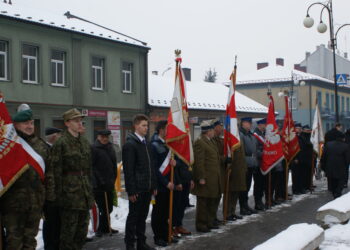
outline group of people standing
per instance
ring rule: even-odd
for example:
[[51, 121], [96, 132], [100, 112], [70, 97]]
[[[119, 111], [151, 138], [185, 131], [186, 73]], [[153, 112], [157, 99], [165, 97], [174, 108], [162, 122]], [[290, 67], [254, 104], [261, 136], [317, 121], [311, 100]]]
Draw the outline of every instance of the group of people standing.
[[[146, 220], [152, 198], [154, 200], [151, 221], [155, 244], [162, 247], [178, 242], [178, 237], [192, 233], [183, 226], [184, 211], [189, 204], [189, 193], [195, 194], [197, 198], [195, 224], [197, 232], [205, 233], [218, 228], [226, 221], [234, 221], [270, 208], [291, 198], [286, 189], [287, 167], [283, 160], [271, 170], [270, 181], [260, 170], [264, 145], [266, 119], [258, 120], [256, 128], [252, 132], [252, 117], [241, 118], [240, 127], [240, 143], [228, 157], [224, 154], [223, 123], [218, 119], [206, 120], [201, 123], [201, 135], [193, 144], [195, 162], [193, 166], [188, 166], [180, 157], [171, 155], [165, 141], [167, 125], [167, 121], [159, 121], [150, 141], [147, 140], [149, 120], [147, 116], [141, 114], [135, 116], [133, 122], [134, 132], [130, 133], [122, 149], [123, 168], [125, 180], [125, 186], [129, 201], [129, 210], [125, 227], [125, 240], [126, 249], [150, 250], [155, 249], [146, 243]], [[109, 140], [110, 130], [99, 130], [96, 141], [91, 146], [84, 136], [83, 115], [76, 109], [69, 110], [62, 115], [66, 129], [46, 128], [46, 142], [34, 135], [34, 123], [32, 111], [28, 105], [21, 105], [13, 117], [13, 121], [17, 134], [43, 158], [46, 166], [44, 183], [31, 165], [25, 168], [12, 185], [0, 199], [0, 209], [6, 249], [35, 249], [40, 219], [44, 213], [43, 237], [46, 249], [82, 249], [85, 242], [89, 223], [89, 212], [95, 201], [99, 209], [99, 226], [96, 233], [96, 237], [119, 232], [111, 228], [110, 215], [113, 209], [114, 186], [117, 176], [117, 163], [116, 154]], [[347, 185], [350, 156], [350, 131], [345, 135], [338, 126], [327, 133], [320, 166], [326, 173], [331, 191], [335, 198], [340, 196], [343, 188]], [[310, 140], [311, 130], [309, 126], [302, 126], [298, 122], [295, 126], [299, 142], [300, 150], [291, 163], [293, 186], [293, 194], [298, 195], [313, 189], [313, 148]], [[169, 228], [169, 209], [171, 190], [173, 195], [172, 227]], [[248, 202], [249, 192], [253, 185], [254, 207]], [[217, 216], [221, 199], [225, 206], [223, 216]], [[173, 180], [169, 169], [170, 165], [173, 169]], [[239, 202], [240, 214], [235, 211]]]
[[96, 236], [106, 233], [117, 233], [117, 230], [110, 229], [109, 214], [113, 208], [113, 193], [116, 176], [116, 165], [117, 161], [114, 149], [108, 138], [110, 131], [99, 131], [96, 141], [92, 146], [84, 136], [85, 128], [83, 124], [83, 115], [76, 109], [71, 109], [65, 112], [62, 117], [66, 128], [62, 130], [55, 128], [49, 128], [45, 129], [46, 141], [34, 135], [34, 125], [33, 112], [27, 104], [21, 104], [12, 119], [17, 135], [25, 141], [45, 162], [45, 177], [43, 182], [34, 166], [28, 165], [15, 175], [13, 183], [0, 198], [0, 208], [2, 227], [1, 232], [4, 239], [3, 248], [8, 250], [31, 249], [36, 249], [36, 237], [38, 233], [40, 220], [44, 217], [43, 230], [44, 249], [76, 250], [82, 248], [86, 241], [90, 216], [89, 212], [95, 200], [99, 208], [100, 223]]

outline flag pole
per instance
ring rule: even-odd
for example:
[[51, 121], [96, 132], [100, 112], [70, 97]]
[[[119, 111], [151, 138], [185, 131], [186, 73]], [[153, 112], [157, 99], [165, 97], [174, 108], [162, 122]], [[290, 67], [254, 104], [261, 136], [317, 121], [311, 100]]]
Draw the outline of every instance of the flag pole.
[[[168, 228], [168, 243], [171, 243], [172, 239], [172, 226], [173, 208], [173, 191], [174, 190], [170, 189], [169, 204], [169, 211]], [[173, 183], [174, 183], [174, 168], [171, 163], [170, 165], [171, 167], [170, 178], [170, 182]], [[171, 161], [174, 160], [174, 154], [175, 153], [171, 152]]]
[[271, 185], [272, 187], [271, 182], [271, 170], [268, 174], [268, 207], [270, 208], [272, 204], [272, 189]]
[[231, 169], [227, 168], [228, 164], [226, 164], [226, 180], [224, 196], [223, 213], [223, 221], [225, 225], [227, 221], [228, 205], [229, 188], [229, 183], [230, 179]]

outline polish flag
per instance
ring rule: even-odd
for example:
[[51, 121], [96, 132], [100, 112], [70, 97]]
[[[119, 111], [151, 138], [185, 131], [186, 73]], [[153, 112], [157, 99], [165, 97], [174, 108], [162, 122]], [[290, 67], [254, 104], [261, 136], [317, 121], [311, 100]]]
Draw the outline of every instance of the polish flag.
[[190, 128], [188, 120], [188, 111], [186, 95], [186, 86], [183, 72], [181, 66], [182, 59], [179, 55], [176, 59], [175, 85], [174, 90], [173, 97], [171, 101], [171, 105], [170, 110], [168, 116], [168, 121], [166, 137], [166, 143], [167, 145], [173, 153], [189, 166], [194, 163], [194, 158], [191, 137], [190, 132]]
[[235, 100], [236, 75], [237, 73], [237, 67], [235, 64], [234, 69], [234, 70], [230, 77], [231, 82], [229, 90], [228, 103], [227, 102], [226, 113], [225, 125], [224, 136], [224, 152], [225, 156], [229, 156], [232, 150], [233, 151], [240, 146], [240, 138], [239, 134], [236, 109]]
[[5, 104], [4, 99], [0, 92], [0, 197], [4, 194], [17, 179], [31, 166], [37, 171], [42, 180], [44, 180], [45, 165], [44, 161], [40, 155], [36, 153], [28, 143], [20, 137], [17, 134], [10, 117]]

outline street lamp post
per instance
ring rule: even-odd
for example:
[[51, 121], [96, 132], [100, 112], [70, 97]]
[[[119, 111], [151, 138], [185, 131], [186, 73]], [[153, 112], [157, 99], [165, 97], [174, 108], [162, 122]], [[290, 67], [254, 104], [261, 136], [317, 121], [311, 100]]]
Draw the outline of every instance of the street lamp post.
[[338, 88], [336, 76], [336, 55], [337, 37], [338, 33], [343, 27], [348, 26], [350, 25], [350, 24], [345, 24], [339, 27], [337, 31], [335, 32], [334, 33], [333, 11], [332, 0], [327, 1], [329, 2], [324, 3], [320, 2], [316, 2], [310, 5], [307, 10], [307, 14], [305, 18], [303, 23], [306, 28], [310, 28], [313, 26], [314, 22], [313, 18], [310, 17], [309, 12], [309, 11], [312, 6], [319, 5], [323, 6], [323, 7], [320, 14], [320, 22], [318, 26], [317, 27], [318, 32], [323, 33], [327, 31], [327, 25], [323, 23], [322, 19], [323, 11], [327, 10], [329, 15], [329, 19], [330, 39], [333, 55], [334, 85], [335, 101], [335, 111], [336, 121], [338, 124], [339, 120], [339, 116], [338, 93]]

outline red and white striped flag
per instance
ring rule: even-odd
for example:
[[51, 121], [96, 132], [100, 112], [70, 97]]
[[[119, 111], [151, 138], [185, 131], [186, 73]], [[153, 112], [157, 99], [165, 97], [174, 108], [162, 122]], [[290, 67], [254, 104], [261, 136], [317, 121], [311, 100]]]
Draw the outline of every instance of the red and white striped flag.
[[228, 101], [226, 109], [226, 114], [224, 136], [224, 152], [225, 156], [229, 156], [231, 151], [232, 151], [239, 147], [240, 143], [240, 138], [239, 134], [236, 109], [235, 100], [235, 93], [236, 81], [237, 67], [235, 63], [234, 70], [230, 77], [231, 82], [230, 86], [229, 91]]
[[2, 94], [0, 92], [0, 197], [4, 194], [17, 179], [31, 166], [37, 171], [42, 180], [44, 179], [45, 165], [43, 158], [37, 153], [36, 153], [28, 143], [20, 137], [17, 134], [7, 110]]
[[159, 169], [159, 170], [163, 176], [166, 176], [169, 172], [171, 169], [170, 161], [171, 159], [171, 151], [170, 149], [160, 168]]
[[168, 121], [166, 137], [166, 143], [167, 145], [173, 153], [189, 166], [193, 163], [194, 160], [192, 144], [190, 133], [190, 129], [188, 119], [188, 111], [186, 95], [186, 86], [183, 72], [181, 66], [182, 60], [178, 53], [176, 61], [175, 85], [174, 90], [173, 97], [171, 101], [171, 105], [168, 117]]

